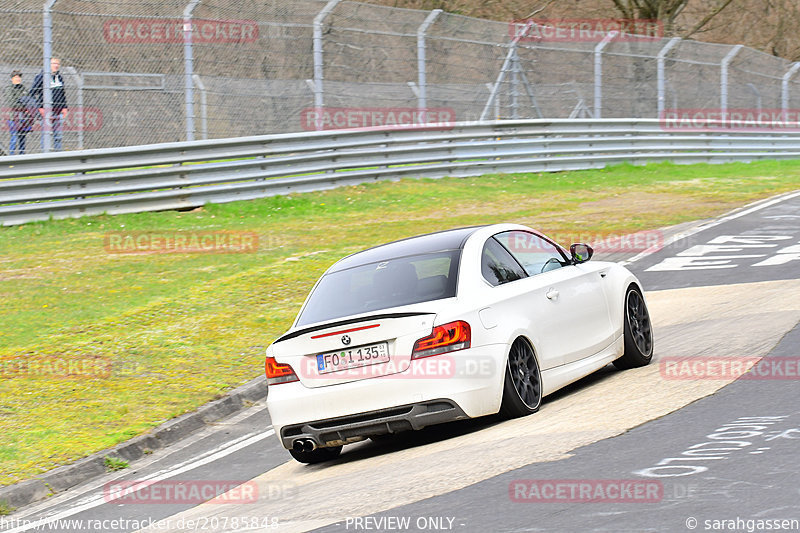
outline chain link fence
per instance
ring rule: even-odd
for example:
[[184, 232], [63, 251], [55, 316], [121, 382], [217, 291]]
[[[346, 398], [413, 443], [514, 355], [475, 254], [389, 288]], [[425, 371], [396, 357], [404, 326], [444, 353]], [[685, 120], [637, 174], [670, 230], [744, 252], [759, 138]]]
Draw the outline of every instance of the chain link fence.
[[[656, 118], [673, 109], [800, 109], [799, 65], [752, 49], [658, 37], [634, 38], [595, 33], [591, 38], [575, 34], [543, 36], [540, 23], [501, 23], [441, 12], [400, 9], [343, 0], [307, 0], [237, 3], [224, 0], [50, 0], [43, 9], [41, 0], [0, 0], [2, 56], [0, 70], [4, 85], [3, 118], [0, 147], [7, 154], [13, 130], [13, 103], [6, 96], [12, 70], [19, 70], [27, 90], [51, 57], [58, 58], [69, 110], [62, 121], [63, 149], [84, 149], [388, 124], [402, 115], [421, 121], [437, 112], [449, 122], [517, 118]], [[53, 136], [43, 120], [36, 120], [27, 134], [27, 153], [52, 149]], [[46, 94], [41, 105], [48, 110]]]

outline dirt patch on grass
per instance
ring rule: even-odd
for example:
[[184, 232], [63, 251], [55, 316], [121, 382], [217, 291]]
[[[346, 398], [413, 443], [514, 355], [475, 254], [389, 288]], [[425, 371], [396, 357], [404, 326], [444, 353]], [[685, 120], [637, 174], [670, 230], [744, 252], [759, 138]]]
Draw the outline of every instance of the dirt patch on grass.
[[651, 213], [663, 215], [676, 214], [676, 205], [707, 210], [716, 208], [725, 209], [739, 204], [731, 201], [722, 201], [710, 198], [689, 198], [684, 194], [679, 194], [664, 192], [627, 191], [609, 195], [600, 199], [579, 204], [584, 214], [605, 213]]
[[675, 223], [680, 222], [684, 219], [714, 216], [725, 212], [741, 205], [740, 201], [719, 199], [707, 196], [691, 196], [663, 191], [654, 192], [636, 191], [630, 191], [612, 194], [597, 200], [580, 203], [581, 220], [589, 223], [604, 218], [617, 224], [626, 219], [633, 221], [642, 221], [648, 219], [668, 219]]
[[34, 267], [15, 269], [10, 269], [0, 270], [0, 282], [23, 279], [43, 279], [47, 277], [51, 274], [52, 270], [41, 266], [36, 266]]

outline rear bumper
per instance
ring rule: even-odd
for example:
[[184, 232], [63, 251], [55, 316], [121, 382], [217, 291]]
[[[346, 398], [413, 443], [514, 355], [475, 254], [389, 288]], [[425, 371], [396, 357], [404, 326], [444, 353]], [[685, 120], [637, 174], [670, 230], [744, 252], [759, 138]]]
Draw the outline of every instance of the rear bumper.
[[334, 446], [362, 440], [367, 437], [420, 429], [428, 426], [456, 420], [469, 418], [455, 402], [444, 399], [439, 399], [342, 417], [285, 426], [280, 430], [280, 438], [284, 448], [291, 449], [294, 441], [298, 439], [311, 439], [319, 446]]
[[[497, 344], [473, 348], [424, 359], [413, 360], [410, 368], [405, 372], [379, 377], [313, 388], [306, 387], [300, 381], [271, 386], [267, 400], [271, 421], [278, 438], [287, 449], [291, 448], [291, 441], [300, 438], [312, 438], [319, 444], [343, 438], [327, 437], [339, 431], [353, 442], [368, 436], [421, 427], [463, 418], [473, 418], [495, 413], [500, 409], [507, 345]], [[424, 370], [437, 360], [441, 363], [444, 357], [449, 364], [447, 372], [430, 373]], [[289, 434], [285, 434], [284, 428], [292, 428]], [[432, 366], [437, 370], [445, 366]]]

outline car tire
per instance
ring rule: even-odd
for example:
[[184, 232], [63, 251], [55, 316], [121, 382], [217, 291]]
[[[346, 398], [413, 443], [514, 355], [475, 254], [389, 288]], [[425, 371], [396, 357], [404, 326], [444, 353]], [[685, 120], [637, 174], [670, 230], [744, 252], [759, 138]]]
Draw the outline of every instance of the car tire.
[[302, 463], [309, 464], [314, 464], [332, 460], [339, 456], [343, 446], [335, 446], [333, 447], [317, 448], [309, 452], [303, 451], [297, 451], [290, 449], [289, 452], [295, 460]]
[[512, 345], [508, 358], [505, 372], [502, 403], [499, 413], [503, 418], [515, 418], [525, 416], [538, 411], [542, 398], [542, 392], [541, 373], [533, 349], [525, 339], [518, 338]]
[[652, 359], [653, 351], [653, 339], [652, 326], [645, 301], [640, 291], [636, 286], [631, 285], [626, 292], [623, 323], [624, 335], [624, 354], [612, 363], [619, 369], [629, 369], [648, 365]]

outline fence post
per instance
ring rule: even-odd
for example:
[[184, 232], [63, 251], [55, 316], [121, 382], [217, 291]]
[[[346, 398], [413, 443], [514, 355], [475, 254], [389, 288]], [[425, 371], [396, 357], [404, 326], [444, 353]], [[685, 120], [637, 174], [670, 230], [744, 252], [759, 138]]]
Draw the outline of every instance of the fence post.
[[784, 114], [788, 112], [789, 102], [789, 83], [794, 74], [800, 69], [800, 62], [795, 62], [785, 74], [782, 78], [781, 98], [782, 106], [782, 110]]
[[208, 137], [207, 112], [207, 93], [206, 88], [200, 76], [194, 73], [193, 77], [194, 85], [195, 83], [200, 91], [200, 104], [201, 126], [201, 138], [206, 141]]
[[322, 116], [324, 105], [324, 90], [323, 83], [324, 75], [323, 52], [323, 24], [325, 19], [342, 0], [330, 0], [314, 19], [313, 24], [313, 53], [314, 75], [314, 101], [316, 117], [315, 124], [318, 131], [323, 129]]
[[512, 45], [512, 53], [513, 53], [511, 66], [512, 70], [511, 97], [512, 119], [519, 119], [519, 95], [520, 73], [521, 68], [518, 56], [516, 40]]
[[667, 53], [677, 44], [682, 40], [678, 37], [674, 37], [663, 47], [661, 49], [657, 55], [657, 102], [658, 118], [661, 118], [665, 108], [665, 82], [666, 78], [665, 73], [665, 58]]
[[756, 99], [756, 108], [760, 114], [762, 107], [762, 97], [761, 93], [758, 89], [755, 84], [751, 83], [746, 83], [747, 86], [754, 95]]
[[426, 68], [426, 33], [428, 29], [435, 21], [438, 16], [442, 13], [441, 9], [432, 10], [417, 30], [417, 46], [418, 94], [418, 109], [422, 114], [427, 107], [427, 91]]
[[611, 31], [604, 36], [602, 40], [598, 43], [594, 49], [594, 114], [593, 118], [601, 118], [602, 96], [602, 52], [609, 42], [615, 38], [619, 32], [615, 31]]
[[82, 74], [79, 74], [74, 67], [67, 67], [64, 69], [71, 74], [75, 80], [77, 91], [77, 107], [76, 111], [80, 114], [80, 121], [76, 122], [78, 129], [78, 150], [84, 150], [84, 130], [86, 122], [86, 115], [84, 107], [84, 83]]
[[728, 68], [730, 63], [743, 47], [743, 45], [736, 45], [730, 50], [722, 60], [721, 64], [720, 97], [720, 111], [724, 113], [727, 111], [728, 105]]
[[191, 141], [195, 140], [194, 111], [194, 101], [193, 68], [194, 59], [193, 56], [193, 36], [192, 13], [201, 0], [192, 0], [186, 6], [183, 13], [183, 29], [184, 51], [185, 75], [185, 109], [186, 131], [186, 140]]
[[55, 4], [59, 0], [47, 0], [43, 7], [43, 69], [42, 73], [43, 105], [44, 112], [41, 133], [43, 150], [45, 153], [50, 152], [52, 141], [51, 123], [52, 113], [51, 68], [50, 64], [52, 56], [52, 10]]

